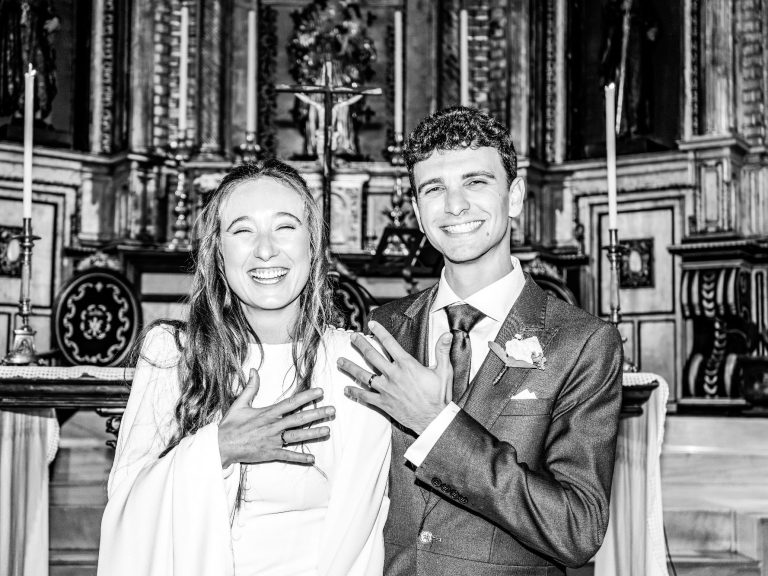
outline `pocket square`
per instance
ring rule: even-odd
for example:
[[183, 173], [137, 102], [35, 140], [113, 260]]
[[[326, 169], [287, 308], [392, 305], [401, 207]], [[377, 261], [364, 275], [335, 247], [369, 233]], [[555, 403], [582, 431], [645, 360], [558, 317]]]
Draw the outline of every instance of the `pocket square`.
[[535, 393], [526, 388], [512, 396], [511, 396], [510, 400], [525, 400], [538, 399]]

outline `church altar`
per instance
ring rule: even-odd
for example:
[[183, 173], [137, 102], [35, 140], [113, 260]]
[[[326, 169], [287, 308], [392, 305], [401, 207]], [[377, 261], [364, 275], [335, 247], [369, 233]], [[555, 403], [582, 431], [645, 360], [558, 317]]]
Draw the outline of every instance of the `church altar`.
[[[27, 554], [16, 564], [32, 570], [32, 562], [47, 560], [48, 541], [47, 537], [48, 466], [57, 452], [59, 427], [54, 409], [94, 409], [106, 419], [107, 432], [117, 436], [121, 415], [129, 395], [133, 368], [84, 366], [54, 367], [28, 366], [16, 367], [0, 366], [0, 441], [5, 446], [0, 463], [0, 480], [19, 468], [2, 465], [7, 454], [23, 454], [27, 463], [23, 476], [27, 489], [19, 492], [18, 482], [0, 481], [0, 501], [8, 503], [12, 514], [3, 514], [7, 518], [32, 513], [32, 521], [24, 522], [25, 530], [16, 533], [12, 540], [5, 524], [0, 522], [0, 536], [5, 535], [9, 550], [34, 550], [35, 554]], [[633, 572], [640, 576], [654, 576], [666, 574], [658, 569], [659, 558], [664, 559], [663, 541], [659, 540], [661, 516], [661, 504], [659, 459], [668, 390], [666, 382], [654, 374], [625, 373], [622, 387], [623, 399], [615, 468], [610, 522], [605, 543], [595, 559], [595, 574], [608, 576], [619, 573], [614, 566], [649, 566], [648, 571]], [[22, 442], [10, 436], [11, 426], [4, 423], [24, 418], [24, 428], [36, 431], [27, 434]], [[114, 447], [114, 439], [107, 443]]]
[[[125, 407], [130, 390], [134, 369], [126, 367], [71, 366], [65, 367], [25, 366], [18, 367], [0, 366], [0, 409], [74, 408], [79, 409], [121, 409]], [[622, 417], [631, 417], [643, 414], [643, 405], [657, 386], [656, 379], [637, 373], [625, 373], [622, 389]]]

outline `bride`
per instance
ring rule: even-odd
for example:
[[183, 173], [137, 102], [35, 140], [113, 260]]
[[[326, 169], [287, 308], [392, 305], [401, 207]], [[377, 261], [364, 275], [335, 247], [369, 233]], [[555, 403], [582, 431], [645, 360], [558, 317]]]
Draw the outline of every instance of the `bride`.
[[382, 532], [388, 509], [387, 483], [390, 455], [390, 425], [382, 416], [344, 397], [343, 389], [350, 381], [335, 368], [338, 356], [358, 357], [347, 332], [330, 327], [334, 315], [328, 278], [320, 212], [302, 178], [293, 168], [277, 160], [235, 167], [209, 197], [199, 217], [199, 243], [186, 323], [158, 322], [147, 332], [140, 353], [108, 483], [109, 500], [103, 516], [98, 575], [173, 575], [381, 575], [384, 557]]

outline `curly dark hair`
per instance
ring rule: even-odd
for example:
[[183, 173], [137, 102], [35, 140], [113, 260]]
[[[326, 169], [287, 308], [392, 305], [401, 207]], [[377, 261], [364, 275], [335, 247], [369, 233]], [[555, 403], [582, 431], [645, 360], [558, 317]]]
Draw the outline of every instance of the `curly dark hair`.
[[416, 193], [413, 170], [415, 164], [426, 159], [435, 151], [455, 150], [469, 148], [491, 147], [497, 149], [508, 178], [508, 185], [517, 177], [517, 158], [515, 149], [508, 129], [494, 118], [475, 108], [455, 106], [434, 113], [421, 121], [408, 137], [404, 147], [403, 155], [409, 175], [412, 193]]

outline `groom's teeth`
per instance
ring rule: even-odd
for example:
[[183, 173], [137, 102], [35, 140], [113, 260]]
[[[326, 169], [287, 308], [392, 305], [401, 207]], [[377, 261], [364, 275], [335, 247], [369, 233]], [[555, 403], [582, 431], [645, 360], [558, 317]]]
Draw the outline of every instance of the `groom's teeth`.
[[478, 228], [482, 223], [482, 221], [473, 221], [460, 224], [445, 226], [442, 229], [448, 233], [453, 234], [467, 233], [474, 230]]

